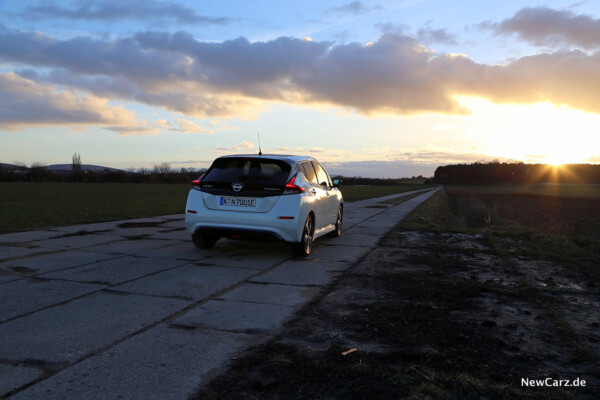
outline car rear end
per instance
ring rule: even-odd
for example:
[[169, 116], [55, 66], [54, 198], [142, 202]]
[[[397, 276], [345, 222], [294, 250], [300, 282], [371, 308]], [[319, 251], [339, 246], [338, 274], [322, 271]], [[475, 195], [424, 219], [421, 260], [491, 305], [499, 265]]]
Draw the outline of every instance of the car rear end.
[[[193, 182], [193, 187], [188, 196], [186, 208], [186, 228], [193, 236], [212, 239], [221, 237], [234, 238], [255, 238], [263, 240], [273, 239], [294, 242], [298, 241], [304, 219], [301, 214], [307, 207], [302, 205], [306, 200], [303, 195], [306, 190], [297, 184], [296, 179], [302, 179], [297, 176], [294, 161], [279, 157], [257, 156], [224, 156], [215, 160], [207, 172], [198, 180]], [[210, 247], [211, 241], [201, 243], [210, 245], [198, 247]]]

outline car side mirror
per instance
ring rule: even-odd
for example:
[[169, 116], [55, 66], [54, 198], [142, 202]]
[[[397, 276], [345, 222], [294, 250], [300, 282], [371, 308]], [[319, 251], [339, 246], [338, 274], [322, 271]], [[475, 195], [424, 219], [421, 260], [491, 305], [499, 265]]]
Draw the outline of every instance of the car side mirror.
[[342, 183], [342, 180], [340, 179], [333, 179], [333, 187], [340, 187]]

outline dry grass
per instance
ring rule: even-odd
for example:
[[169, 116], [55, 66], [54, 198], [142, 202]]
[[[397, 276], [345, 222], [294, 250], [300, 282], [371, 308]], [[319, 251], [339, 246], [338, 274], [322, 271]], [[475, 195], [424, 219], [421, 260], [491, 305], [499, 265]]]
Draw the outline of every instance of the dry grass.
[[600, 185], [594, 184], [497, 184], [495, 185], [449, 185], [448, 188], [455, 190], [467, 191], [473, 193], [515, 194], [517, 193], [526, 194], [531, 194], [548, 196], [571, 197], [600, 198]]
[[409, 230], [422, 230], [438, 232], [461, 232], [485, 234], [489, 241], [493, 242], [495, 237], [518, 239], [519, 246], [513, 251], [529, 257], [557, 260], [600, 277], [600, 228], [600, 199], [533, 195], [517, 193], [507, 194], [483, 193], [451, 187], [440, 191], [427, 202], [423, 204], [401, 223], [401, 228]]

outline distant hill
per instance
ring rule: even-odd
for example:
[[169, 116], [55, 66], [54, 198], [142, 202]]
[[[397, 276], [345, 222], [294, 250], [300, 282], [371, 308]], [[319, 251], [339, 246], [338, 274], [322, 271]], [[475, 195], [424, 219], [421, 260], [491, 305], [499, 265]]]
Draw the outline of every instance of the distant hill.
[[[81, 169], [85, 171], [96, 172], [114, 172], [123, 171], [123, 170], [115, 168], [103, 166], [88, 164], [82, 164]], [[54, 164], [52, 165], [42, 167], [53, 172], [72, 172], [72, 164]], [[7, 170], [29, 170], [30, 168], [26, 166], [22, 166], [8, 163], [0, 163], [0, 168]]]
[[0, 168], [8, 170], [24, 170], [29, 169], [26, 167], [17, 165], [6, 163], [0, 163]]
[[[82, 164], [80, 169], [95, 172], [105, 172], [103, 171], [115, 172], [122, 171], [122, 170], [110, 167], [96, 165], [86, 164]], [[72, 172], [72, 164], [52, 164], [54, 165], [49, 165], [44, 168], [56, 172]]]

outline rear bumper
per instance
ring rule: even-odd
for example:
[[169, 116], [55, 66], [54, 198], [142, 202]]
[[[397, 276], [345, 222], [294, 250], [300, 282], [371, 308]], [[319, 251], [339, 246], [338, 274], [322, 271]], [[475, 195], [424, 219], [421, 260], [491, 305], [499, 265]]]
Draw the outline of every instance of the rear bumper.
[[[192, 189], [188, 196], [185, 218], [186, 228], [190, 234], [202, 232], [222, 237], [236, 237], [263, 240], [280, 240], [288, 242], [299, 242], [303, 225], [309, 211], [307, 207], [302, 205], [302, 196], [296, 195], [282, 196], [269, 211], [265, 213], [223, 210], [213, 210], [206, 207], [200, 191]], [[283, 216], [295, 218], [292, 219], [279, 219]]]

